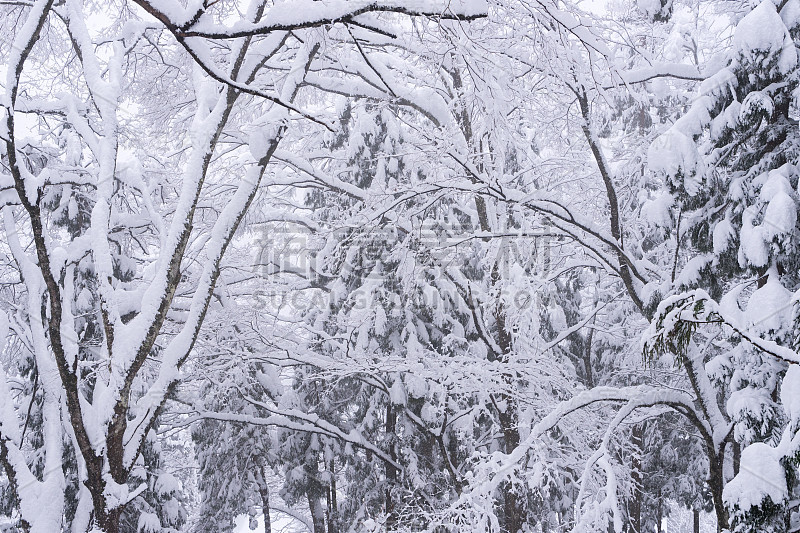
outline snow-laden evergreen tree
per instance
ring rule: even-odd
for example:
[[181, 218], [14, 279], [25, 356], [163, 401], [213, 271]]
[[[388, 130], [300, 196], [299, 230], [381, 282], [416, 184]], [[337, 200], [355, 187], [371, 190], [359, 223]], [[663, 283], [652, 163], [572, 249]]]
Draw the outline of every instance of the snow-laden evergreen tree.
[[[454, 6], [437, 1], [338, 6], [318, 19], [317, 2], [271, 3], [202, 2], [188, 5], [140, 0], [104, 6], [78, 0], [2, 5], [1, 62], [4, 68], [0, 143], [4, 270], [14, 288], [16, 320], [10, 333], [33, 355], [41, 389], [41, 445], [29, 446], [39, 430], [26, 431], [27, 407], [16, 386], [18, 373], [32, 368], [12, 359], [0, 374], [0, 456], [19, 521], [35, 533], [50, 533], [62, 527], [75, 506], [70, 526], [76, 532], [92, 530], [117, 533], [129, 506], [138, 498], [163, 497], [162, 508], [146, 516], [166, 519], [168, 528], [179, 525], [181, 514], [165, 510], [174, 505], [175, 484], [140, 472], [143, 467], [161, 468], [151, 439], [191, 364], [206, 318], [215, 313], [228, 285], [239, 285], [230, 244], [238, 239], [279, 145], [297, 116], [321, 129], [331, 129], [322, 96], [304, 76], [326, 71], [349, 78], [340, 65], [370, 64], [361, 44], [383, 34], [368, 24], [350, 28], [349, 23], [378, 10], [394, 21], [418, 16], [445, 19], [484, 17], [486, 6], [464, 2]], [[71, 161], [46, 157], [56, 132], [70, 129], [80, 141], [68, 141]], [[347, 45], [322, 59], [329, 30], [334, 42], [349, 34]], [[64, 228], [62, 213], [76, 222], [77, 231]], [[64, 457], [75, 457], [75, 470], [64, 469]]]
[[141, 496], [132, 502], [125, 510], [121, 518], [121, 528], [125, 531], [132, 531], [152, 533], [176, 533], [182, 529], [188, 517], [185, 493], [180, 479], [168, 470], [179, 465], [167, 464], [163, 452], [163, 443], [153, 431], [149, 436], [142, 454], [141, 464], [133, 471], [133, 478], [136, 483], [145, 486]]
[[[800, 355], [797, 92], [800, 4], [795, 0], [748, 2], [629, 0], [588, 8], [577, 1], [445, 0], [325, 0], [90, 3], [77, 0], [0, 3], [0, 62], [3, 66], [0, 138], [0, 528], [32, 532], [227, 530], [241, 514], [256, 522], [288, 519], [314, 533], [457, 530], [461, 533], [658, 531], [669, 510], [690, 509], [699, 528], [701, 513], [712, 513], [721, 532], [797, 531], [800, 494]], [[273, 245], [289, 251], [289, 262], [269, 253]]]
[[[314, 193], [308, 198], [325, 230], [318, 235], [327, 241], [315, 258], [316, 272], [327, 292], [325, 308], [312, 309], [306, 320], [321, 330], [314, 347], [331, 366], [305, 370], [297, 386], [317, 414], [349, 431], [354, 430], [386, 451], [383, 461], [336, 443], [327, 443], [319, 461], [328, 478], [327, 483], [340, 491], [333, 506], [330, 501], [334, 488], [327, 492], [336, 529], [356, 529], [366, 520], [372, 520], [391, 531], [413, 522], [425, 527], [425, 514], [448, 502], [460, 482], [456, 469], [464, 457], [448, 418], [463, 399], [447, 382], [435, 377], [440, 359], [455, 356], [468, 342], [456, 308], [441, 296], [443, 279], [437, 276], [435, 256], [444, 228], [421, 221], [419, 226], [403, 226], [376, 213], [366, 227], [360, 227], [371, 206], [337, 201], [328, 193]], [[342, 154], [343, 167], [334, 162], [327, 169], [372, 197], [428, 178], [405, 157], [401, 123], [390, 109], [367, 104], [343, 108], [341, 134], [331, 142], [331, 148]], [[352, 403], [349, 423], [336, 411], [324, 415], [324, 405], [341, 407], [348, 397]], [[404, 207], [413, 210], [415, 202]]]
[[[265, 525], [270, 523], [270, 470], [276, 453], [269, 430], [261, 426], [250, 425], [242, 422], [206, 419], [193, 428], [192, 437], [198, 465], [198, 489], [200, 496], [200, 503], [193, 529], [201, 533], [231, 530], [238, 515], [247, 515], [254, 521], [259, 514], [263, 514]], [[207, 397], [203, 404], [210, 409], [226, 411], [243, 415], [255, 415], [257, 411], [255, 407], [246, 403], [237, 390], [213, 391], [206, 385], [207, 392], [213, 394], [213, 398]]]
[[[708, 292], [696, 293], [695, 314], [709, 316], [733, 329], [732, 347], [713, 354], [706, 367], [726, 399], [725, 408], [732, 425], [733, 444], [730, 469], [724, 475], [724, 503], [733, 531], [784, 531], [791, 527], [791, 510], [788, 503], [796, 489], [795, 445], [790, 406], [779, 396], [793, 386], [782, 377], [796, 357], [779, 350], [793, 343], [792, 294], [798, 289], [797, 144], [795, 92], [798, 85], [798, 61], [795, 45], [798, 34], [798, 5], [793, 2], [774, 3], [767, 1], [759, 3], [736, 24], [725, 64], [702, 83], [691, 109], [652, 145], [647, 164], [661, 176], [686, 228], [695, 255], [686, 265], [682, 275], [690, 287], [701, 287]], [[673, 334], [688, 340], [690, 330]]]

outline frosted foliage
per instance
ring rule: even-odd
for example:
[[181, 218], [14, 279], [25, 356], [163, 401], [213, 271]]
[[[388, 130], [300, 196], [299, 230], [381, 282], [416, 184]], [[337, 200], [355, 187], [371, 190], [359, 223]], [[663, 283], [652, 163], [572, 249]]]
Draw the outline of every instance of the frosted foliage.
[[782, 406], [790, 420], [797, 428], [800, 423], [800, 365], [794, 364], [789, 366], [783, 379], [781, 385], [781, 392], [780, 396]]
[[759, 197], [759, 204], [746, 208], [742, 218], [743, 225], [741, 235], [740, 256], [743, 263], [758, 267], [766, 266], [771, 248], [784, 253], [796, 242], [795, 232], [797, 224], [797, 194], [792, 188], [789, 181], [793, 168], [786, 164], [785, 166], [761, 175], [756, 182], [761, 182]]
[[726, 504], [731, 507], [736, 506], [744, 512], [761, 505], [765, 498], [769, 498], [773, 503], [778, 504], [784, 501], [788, 495], [784, 469], [780, 462], [781, 456], [778, 450], [764, 443], [754, 443], [742, 449], [739, 474], [726, 486], [723, 495]]
[[670, 209], [673, 205], [674, 201], [673, 197], [667, 193], [663, 193], [657, 197], [647, 201], [643, 206], [642, 211], [646, 221], [653, 225], [667, 228], [672, 226], [671, 212]]
[[791, 325], [792, 309], [791, 303], [792, 299], [792, 293], [782, 286], [776, 273], [772, 272], [763, 287], [756, 290], [749, 299], [745, 314], [753, 329], [761, 333], [778, 333], [783, 332]]
[[0, 2], [0, 471], [0, 530], [36, 533], [216, 533], [252, 527], [267, 531], [437, 533], [656, 531], [666, 523], [689, 532], [696, 516], [703, 531], [774, 533], [800, 528], [800, 230], [800, 132], [798, 128], [800, 1], [626, 0], [619, 2], [476, 0], [134, 0], [118, 2], [28, 0]]
[[780, 12], [780, 15], [787, 29], [795, 29], [800, 23], [800, 1], [796, 0], [787, 0], [783, 8]]
[[660, 12], [662, 6], [660, 0], [637, 0], [637, 5], [638, 9], [650, 17], [652, 17]]
[[[774, 102], [768, 95], [760, 91], [753, 91], [746, 96], [741, 106], [738, 106], [738, 121], [743, 122], [747, 120], [749, 116], [758, 113], [762, 113], [771, 117], [774, 113]], [[731, 115], [736, 112], [737, 106], [729, 107]], [[728, 120], [726, 123], [727, 126], [735, 126], [736, 122]]]
[[648, 168], [653, 172], [664, 175], [671, 184], [691, 196], [697, 194], [701, 184], [705, 170], [703, 161], [695, 144], [690, 137], [678, 131], [670, 130], [656, 139], [650, 146], [647, 153]]
[[774, 3], [770, 0], [764, 0], [739, 22], [734, 33], [732, 47], [735, 54], [739, 54], [745, 62], [754, 62], [766, 56], [775, 54], [778, 58], [777, 69], [782, 74], [788, 73], [797, 66], [797, 52], [793, 41], [781, 17], [777, 12]]
[[726, 251], [730, 245], [734, 238], [734, 227], [726, 218], [715, 225], [713, 235], [713, 249], [714, 253], [718, 254]]

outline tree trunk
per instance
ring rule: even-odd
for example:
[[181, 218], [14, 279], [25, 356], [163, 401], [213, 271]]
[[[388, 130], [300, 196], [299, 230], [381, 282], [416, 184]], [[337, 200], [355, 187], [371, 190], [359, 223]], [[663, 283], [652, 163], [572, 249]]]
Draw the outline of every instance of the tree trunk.
[[258, 466], [257, 470], [256, 479], [257, 484], [262, 506], [262, 513], [264, 517], [264, 533], [271, 533], [270, 500], [269, 489], [265, 475], [263, 466]]
[[[385, 504], [386, 520], [385, 527], [387, 532], [394, 531], [397, 521], [396, 510], [396, 506], [392, 495], [392, 491], [397, 482], [397, 470], [393, 464], [387, 461], [385, 463], [386, 486], [385, 491]], [[386, 421], [385, 426], [388, 443], [389, 457], [396, 462], [395, 435], [397, 416], [391, 402], [386, 406]]]
[[334, 461], [332, 459], [328, 465], [330, 477], [330, 482], [328, 487], [327, 500], [327, 533], [336, 533], [338, 530], [338, 508], [336, 492], [336, 481], [334, 465]]
[[110, 512], [104, 511], [102, 515], [96, 513], [97, 519], [97, 524], [103, 533], [120, 533], [120, 524], [119, 524], [122, 511], [122, 508], [117, 508]]
[[[592, 318], [585, 341], [586, 345], [582, 353], [586, 387], [590, 389], [595, 387], [594, 371], [592, 361], [592, 350], [596, 319], [596, 314]], [[596, 308], [600, 300], [597, 285], [595, 285], [593, 302], [593, 306]]]
[[[525, 520], [524, 511], [517, 493], [515, 489], [511, 483], [505, 483], [502, 489], [503, 495], [503, 506], [504, 526], [502, 530], [507, 533], [516, 533], [521, 530]], [[498, 415], [502, 427], [505, 453], [510, 453], [519, 445], [520, 439], [518, 428], [518, 414], [516, 401], [510, 396], [503, 396], [505, 410]]]
[[633, 488], [633, 493], [631, 501], [629, 503], [629, 516], [631, 531], [635, 533], [642, 533], [641, 524], [641, 518], [643, 494], [641, 465], [641, 457], [643, 453], [644, 439], [644, 433], [645, 427], [643, 423], [634, 427], [632, 431], [631, 440], [634, 450], [634, 455], [632, 459], [632, 465], [631, 480]]
[[319, 497], [315, 494], [316, 490], [307, 490], [306, 494], [313, 525], [313, 533], [326, 533], [324, 511]]
[[656, 523], [656, 527], [657, 533], [662, 533], [663, 509], [662, 494], [660, 486], [657, 491], [657, 504]]
[[717, 519], [717, 532], [720, 533], [728, 528], [728, 514], [723, 501], [722, 495], [725, 484], [724, 477], [724, 448], [716, 455], [709, 454], [710, 463], [708, 484], [711, 492], [714, 505], [715, 514]]
[[[498, 416], [503, 436], [503, 449], [506, 454], [510, 454], [516, 449], [520, 442], [518, 407], [515, 397], [511, 394], [501, 394], [500, 398], [504, 408], [498, 410]], [[511, 483], [506, 483], [502, 488], [504, 513], [504, 526], [502, 530], [507, 533], [516, 533], [521, 530], [525, 521], [524, 510], [519, 496]], [[497, 331], [497, 343], [502, 353], [497, 354], [502, 363], [509, 363], [509, 356], [513, 349], [513, 340], [506, 327], [505, 317], [505, 311], [499, 304], [495, 311], [495, 319]], [[499, 265], [495, 263], [492, 272], [492, 285], [496, 285], [500, 280]], [[514, 384], [511, 377], [506, 377], [505, 380], [510, 391], [514, 389]], [[482, 208], [485, 210], [485, 203]]]
[[[517, 447], [520, 441], [518, 426], [518, 407], [512, 396], [503, 394], [499, 400], [505, 404], [501, 413], [498, 408], [498, 416], [503, 436], [503, 451], [508, 454]], [[501, 524], [501, 530], [506, 533], [517, 533], [521, 528], [524, 521], [524, 514], [517, 495], [511, 483], [506, 483], [501, 486], [503, 513], [503, 520]], [[505, 310], [499, 304], [494, 313], [497, 336], [496, 340], [501, 352], [489, 357], [507, 363], [513, 346], [512, 338], [505, 326]], [[492, 225], [485, 200], [482, 196], [476, 194], [474, 201], [481, 231], [488, 232], [492, 231]], [[457, 113], [461, 128], [467, 143], [473, 142], [473, 131], [470, 117], [466, 107], [462, 105]], [[453, 85], [457, 92], [461, 91], [463, 84], [459, 70], [455, 67], [448, 70], [453, 80]], [[491, 274], [491, 284], [495, 286], [500, 279], [499, 265], [495, 261]], [[506, 380], [512, 389], [511, 378], [507, 376]], [[477, 167], [482, 170], [483, 166], [480, 162]], [[483, 152], [482, 148], [478, 151]]]
[[[503, 449], [506, 454], [512, 453], [518, 446], [521, 441], [518, 426], [518, 406], [515, 398], [511, 395], [504, 394], [500, 397], [505, 407], [498, 414], [503, 436]], [[515, 488], [511, 483], [506, 483], [503, 488], [504, 510], [504, 518], [505, 526], [502, 530], [508, 533], [516, 533], [522, 529], [525, 519], [523, 506]], [[512, 351], [511, 338], [505, 327], [505, 316], [502, 309], [497, 309], [496, 318], [498, 330], [498, 343], [503, 352], [503, 362], [508, 363], [508, 355]], [[509, 382], [509, 387], [513, 389], [513, 384]]]
[[694, 508], [693, 513], [693, 533], [700, 533], [700, 511]]
[[590, 389], [595, 387], [593, 372], [592, 361], [592, 348], [594, 329], [594, 324], [595, 320], [594, 317], [586, 338], [586, 346], [584, 351], [583, 349], [583, 364], [585, 373], [586, 387]]

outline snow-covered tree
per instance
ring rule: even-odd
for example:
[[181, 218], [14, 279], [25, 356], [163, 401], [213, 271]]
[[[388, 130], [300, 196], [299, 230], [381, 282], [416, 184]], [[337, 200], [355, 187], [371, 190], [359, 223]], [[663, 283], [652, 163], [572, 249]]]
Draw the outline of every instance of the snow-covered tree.
[[[152, 487], [137, 472], [151, 434], [180, 381], [205, 320], [226, 284], [226, 252], [242, 223], [293, 115], [327, 128], [326, 120], [294, 105], [306, 75], [313, 67], [331, 24], [343, 27], [374, 10], [441, 18], [472, 18], [483, 14], [482, 6], [422, 2], [332, 6], [319, 12], [312, 1], [295, 6], [256, 2], [242, 9], [234, 3], [163, 4], [144, 1], [109, 6], [109, 11], [75, 0], [58, 3], [46, 0], [3, 6], [4, 16], [20, 22], [3, 36], [4, 85], [2, 139], [5, 252], [16, 277], [18, 312], [25, 318], [11, 330], [32, 356], [41, 386], [41, 439], [34, 447], [23, 441], [27, 407], [9, 388], [18, 368], [4, 368], [0, 386], [0, 454], [21, 525], [35, 532], [60, 530], [66, 502], [65, 450], [72, 450], [77, 464], [77, 503], [71, 529], [116, 532], [128, 505], [150, 489], [168, 497], [176, 488], [159, 477]], [[96, 324], [90, 358], [84, 359], [86, 324]], [[45, 125], [36, 132], [22, 122], [26, 114]], [[65, 143], [53, 142], [53, 131], [74, 131]], [[167, 512], [165, 528], [178, 525], [176, 514]], [[66, 230], [59, 220], [65, 216], [76, 222]], [[238, 25], [228, 26], [232, 15], [242, 19]], [[55, 201], [63, 210], [50, 216]], [[368, 26], [353, 31], [373, 35]], [[90, 29], [86, 20], [103, 21]]]

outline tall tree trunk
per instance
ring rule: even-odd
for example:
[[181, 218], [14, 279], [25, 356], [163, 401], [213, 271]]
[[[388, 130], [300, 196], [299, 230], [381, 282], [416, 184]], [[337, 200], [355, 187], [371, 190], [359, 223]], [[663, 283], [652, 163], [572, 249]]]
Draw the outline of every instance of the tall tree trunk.
[[[500, 394], [502, 408], [497, 410], [503, 436], [503, 448], [505, 453], [510, 454], [516, 449], [520, 442], [518, 407], [516, 399], [512, 394]], [[503, 488], [504, 510], [503, 514], [505, 525], [503, 529], [506, 533], [516, 533], [521, 530], [525, 520], [525, 515], [522, 501], [511, 483], [506, 483]], [[495, 311], [495, 319], [497, 330], [497, 341], [502, 353], [498, 354], [501, 361], [507, 364], [513, 348], [513, 341], [506, 327], [505, 317], [505, 311], [499, 304]], [[492, 285], [499, 283], [499, 269], [496, 263], [492, 271]], [[505, 380], [509, 390], [514, 390], [514, 384], [511, 377], [506, 377]]]
[[592, 347], [594, 332], [594, 324], [595, 320], [593, 317], [586, 339], [586, 346], [583, 352], [583, 364], [585, 373], [586, 387], [590, 389], [595, 387], [593, 372], [592, 361]]
[[[385, 491], [385, 503], [386, 521], [385, 526], [387, 532], [394, 531], [397, 522], [396, 505], [393, 499], [392, 492], [397, 482], [397, 470], [393, 464], [387, 461], [385, 463], [386, 486]], [[396, 455], [395, 436], [397, 416], [393, 406], [390, 401], [386, 408], [386, 420], [385, 427], [388, 443], [389, 457], [396, 462]]]
[[262, 511], [264, 518], [264, 529], [265, 533], [271, 533], [270, 500], [269, 489], [264, 471], [264, 466], [259, 465], [256, 470], [256, 482], [257, 484], [262, 506]]
[[[524, 511], [521, 500], [514, 486], [510, 482], [503, 485], [503, 507], [504, 525], [503, 530], [507, 533], [516, 533], [521, 530], [525, 520]], [[511, 396], [503, 395], [503, 400], [505, 404], [505, 409], [499, 415], [503, 433], [503, 446], [505, 453], [510, 453], [519, 445], [520, 439], [518, 428], [518, 414], [516, 401]]]
[[634, 427], [632, 431], [631, 440], [634, 450], [634, 455], [632, 461], [632, 466], [631, 479], [633, 490], [632, 498], [629, 504], [629, 518], [631, 531], [635, 533], [642, 533], [641, 524], [641, 518], [643, 494], [642, 479], [642, 470], [641, 458], [643, 453], [645, 424], [639, 424]]
[[96, 514], [97, 520], [97, 524], [103, 533], [120, 533], [120, 517], [123, 509], [119, 507], [109, 512], [104, 509], [103, 515]]
[[656, 525], [657, 533], [662, 533], [663, 509], [662, 494], [660, 486], [657, 491], [657, 502]]
[[[582, 355], [585, 374], [585, 381], [586, 387], [590, 389], [595, 387], [594, 371], [592, 361], [592, 350], [596, 319], [596, 313], [592, 318], [585, 341], [586, 345]], [[596, 284], [594, 290], [593, 306], [596, 308], [599, 303], [599, 291]]]
[[307, 499], [312, 520], [313, 529], [313, 533], [326, 533], [324, 511], [320, 499], [315, 490], [310, 488], [306, 493]]
[[333, 460], [331, 460], [328, 465], [330, 477], [330, 482], [328, 486], [327, 499], [327, 529], [328, 533], [336, 533], [338, 530], [338, 508], [336, 490], [335, 464]]
[[[503, 438], [503, 451], [508, 454], [517, 447], [520, 441], [518, 426], [518, 406], [512, 395], [500, 394], [498, 399], [505, 407], [497, 410]], [[520, 501], [511, 483], [505, 483], [501, 488], [503, 511], [503, 521], [500, 529], [506, 533], [517, 533], [522, 527], [524, 520], [524, 512], [520, 505]], [[499, 304], [494, 313], [496, 329], [496, 341], [501, 353], [494, 354], [489, 358], [506, 363], [512, 350], [512, 339], [505, 326], [505, 310]], [[480, 228], [484, 232], [491, 232], [493, 228], [485, 200], [481, 195], [475, 195], [474, 200]], [[457, 114], [464, 137], [468, 144], [474, 142], [471, 120], [467, 106], [460, 105]], [[464, 89], [461, 73], [456, 66], [448, 70], [453, 82], [453, 86], [458, 94]], [[500, 279], [499, 264], [495, 261], [491, 274], [491, 283], [495, 286]], [[514, 387], [510, 377], [505, 377], [510, 390]], [[483, 171], [483, 164], [479, 161], [478, 168]], [[484, 153], [482, 145], [478, 153]]]
[[725, 450], [723, 447], [718, 454], [709, 454], [710, 463], [708, 484], [711, 492], [714, 505], [715, 514], [717, 519], [717, 532], [720, 533], [728, 528], [728, 514], [724, 504], [722, 495], [725, 484], [724, 477], [724, 462]]

